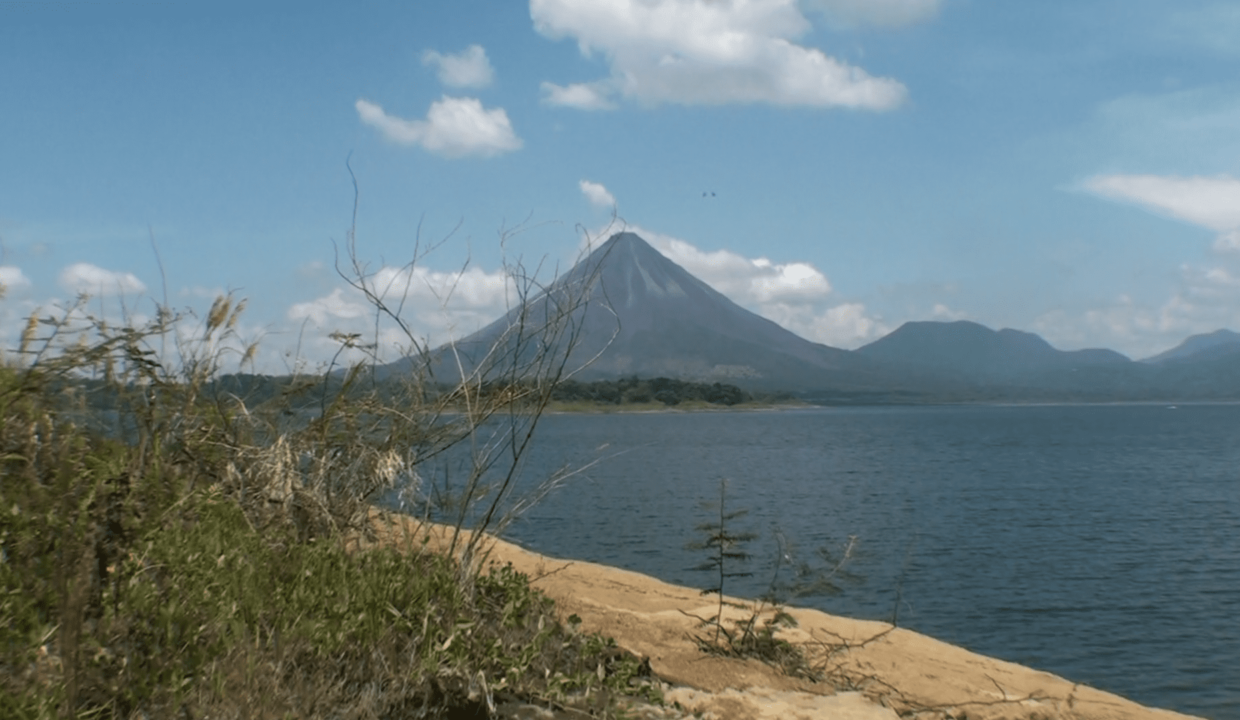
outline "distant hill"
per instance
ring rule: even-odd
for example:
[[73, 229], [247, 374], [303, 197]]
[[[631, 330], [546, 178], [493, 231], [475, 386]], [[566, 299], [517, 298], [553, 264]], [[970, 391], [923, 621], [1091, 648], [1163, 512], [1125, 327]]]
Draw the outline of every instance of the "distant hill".
[[1140, 362], [1152, 364], [1158, 364], [1173, 361], [1182, 360], [1207, 353], [1217, 356], [1230, 353], [1240, 348], [1240, 334], [1226, 329], [1221, 329], [1210, 333], [1191, 336], [1175, 347], [1162, 353], [1145, 359]]
[[[852, 352], [811, 342], [741, 307], [658, 252], [635, 233], [623, 232], [614, 235], [540, 294], [474, 334], [431, 352], [430, 360], [438, 378], [451, 379], [459, 362], [470, 370], [497, 354], [526, 364], [573, 349], [565, 367], [580, 370], [573, 376], [579, 381], [668, 378], [679, 382], [732, 384], [749, 391], [795, 393], [808, 401], [835, 404], [958, 402], [1240, 400], [1240, 335], [1226, 330], [1188, 339], [1175, 349], [1138, 363], [1107, 349], [1060, 351], [1036, 334], [1012, 329], [993, 330], [974, 322], [908, 322], [885, 337]], [[407, 359], [376, 369], [382, 377], [409, 371], [414, 361]], [[560, 317], [566, 334], [547, 333], [548, 321]]]
[[1036, 334], [1010, 329], [996, 331], [971, 321], [940, 322], [921, 321], [906, 323], [890, 334], [855, 351], [859, 355], [886, 363], [894, 367], [913, 368], [953, 376], [965, 376], [978, 381], [1010, 381], [1050, 371], [1101, 366], [1118, 366], [1131, 363], [1128, 358], [1114, 351], [1097, 349], [1070, 351], [1057, 350]]
[[1240, 336], [1227, 330], [1190, 338], [1173, 350], [1138, 363], [1110, 349], [1060, 351], [1035, 334], [1009, 329], [995, 331], [970, 321], [952, 322], [909, 322], [880, 340], [858, 349], [856, 353], [885, 364], [890, 370], [922, 373], [917, 389], [922, 396], [957, 401], [995, 400], [1000, 401], [1106, 402], [1115, 401], [1240, 401]]
[[1225, 329], [1206, 334], [1191, 336], [1173, 349], [1144, 360], [1140, 364], [1149, 368], [1156, 378], [1159, 390], [1164, 396], [1189, 399], [1214, 400], [1240, 399], [1240, 334]]

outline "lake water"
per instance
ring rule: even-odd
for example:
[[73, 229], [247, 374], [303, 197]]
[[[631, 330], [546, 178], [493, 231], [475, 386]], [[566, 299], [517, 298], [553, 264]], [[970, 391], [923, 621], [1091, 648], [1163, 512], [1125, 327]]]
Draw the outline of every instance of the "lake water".
[[815, 548], [858, 537], [857, 556], [849, 568], [863, 578], [836, 596], [803, 598], [796, 603], [847, 616], [890, 620], [897, 609], [899, 625], [990, 655], [1048, 671], [1152, 705], [1223, 720], [1240, 720], [1240, 405], [980, 406], [854, 408], [682, 414], [554, 415], [544, 419], [525, 473], [533, 479], [565, 463], [600, 462], [509, 528], [508, 537], [535, 551], [633, 569], [678, 584], [707, 588], [711, 576], [691, 570], [706, 558], [684, 546], [699, 537], [694, 526], [718, 518], [703, 503], [718, 502], [720, 479], [727, 478], [727, 508], [749, 510], [733, 527], [763, 535], [750, 545], [752, 578], [729, 581], [728, 594], [757, 597], [767, 589], [778, 550], [773, 533], [778, 528], [804, 559]]

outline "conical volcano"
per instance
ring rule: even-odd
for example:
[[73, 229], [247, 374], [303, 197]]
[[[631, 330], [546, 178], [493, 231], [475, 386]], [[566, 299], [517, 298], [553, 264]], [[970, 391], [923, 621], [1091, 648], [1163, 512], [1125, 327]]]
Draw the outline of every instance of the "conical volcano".
[[751, 387], [794, 390], [850, 385], [868, 375], [871, 362], [846, 351], [811, 342], [743, 308], [659, 253], [637, 234], [624, 232], [612, 236], [526, 307], [517, 309], [453, 346], [457, 353], [469, 359], [509, 341], [519, 323], [535, 332], [562, 308], [569, 308], [568, 329], [554, 338], [555, 343], [573, 342], [569, 367], [584, 366], [576, 376], [587, 380], [626, 376], [663, 377], [710, 382], [724, 381]]
[[613, 236], [539, 294], [472, 335], [421, 355], [376, 368], [380, 377], [427, 372], [437, 381], [450, 384], [461, 377], [503, 382], [570, 375], [582, 380], [662, 377], [701, 382], [726, 382], [753, 390], [794, 392], [814, 402], [850, 403], [1018, 401], [1213, 400], [1240, 398], [1240, 373], [1236, 372], [1234, 336], [1226, 332], [1190, 339], [1173, 351], [1138, 364], [1110, 350], [1058, 351], [1039, 336], [1010, 329], [995, 331], [973, 322], [909, 322], [888, 336], [852, 352], [811, 342], [743, 308], [655, 250], [635, 233], [623, 232]]

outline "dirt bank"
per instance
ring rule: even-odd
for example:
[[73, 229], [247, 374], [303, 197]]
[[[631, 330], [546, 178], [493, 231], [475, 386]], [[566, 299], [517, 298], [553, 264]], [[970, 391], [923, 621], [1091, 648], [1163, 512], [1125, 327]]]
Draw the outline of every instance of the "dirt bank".
[[[655, 673], [674, 686], [667, 697], [688, 709], [724, 719], [761, 718], [836, 718], [851, 720], [895, 720], [897, 715], [925, 720], [940, 718], [1118, 720], [1172, 720], [1191, 716], [1144, 707], [1115, 695], [1083, 686], [1048, 673], [980, 655], [920, 634], [879, 622], [852, 620], [809, 609], [789, 608], [799, 627], [781, 631], [781, 637], [804, 648], [812, 663], [825, 672], [829, 681], [813, 682], [792, 678], [756, 660], [747, 661], [707, 656], [700, 651], [691, 636], [700, 631], [697, 617], [709, 617], [717, 611], [717, 598], [629, 571], [586, 562], [553, 559], [500, 540], [487, 539], [488, 562], [509, 563], [532, 579], [532, 584], [554, 599], [562, 616], [579, 615], [584, 630], [613, 636], [621, 647], [649, 659]], [[444, 528], [422, 525], [411, 518], [374, 511], [382, 543], [411, 547], [443, 548]], [[726, 611], [738, 617], [747, 611], [731, 606]], [[743, 600], [730, 599], [735, 605], [744, 606]]]

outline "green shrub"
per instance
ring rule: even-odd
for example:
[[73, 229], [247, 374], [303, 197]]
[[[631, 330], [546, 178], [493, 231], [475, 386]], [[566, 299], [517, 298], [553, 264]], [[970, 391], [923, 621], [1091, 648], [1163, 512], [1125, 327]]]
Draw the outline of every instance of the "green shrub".
[[[696, 637], [698, 648], [707, 653], [730, 657], [758, 659], [790, 675], [818, 681], [824, 678], [823, 668], [812, 666], [803, 649], [777, 636], [782, 628], [796, 627], [796, 620], [785, 609], [789, 598], [834, 594], [841, 591], [839, 581], [858, 581], [859, 577], [844, 570], [844, 566], [852, 559], [857, 537], [850, 537], [838, 556], [827, 546], [819, 547], [817, 555], [828, 564], [815, 566], [803, 561], [793, 567], [794, 577], [790, 583], [780, 577], [784, 564], [792, 559], [792, 552], [777, 528], [778, 550], [767, 591], [760, 599], [741, 604], [729, 603], [724, 593], [728, 579], [752, 576], [752, 572], [735, 569], [752, 558], [745, 547], [759, 536], [755, 533], [734, 531], [730, 526], [749, 513], [747, 509], [727, 511], [726, 502], [727, 479], [720, 479], [719, 502], [710, 504], [718, 513], [718, 520], [695, 526], [703, 539], [687, 544], [687, 549], [706, 552], [707, 560], [693, 569], [711, 573], [714, 578], [712, 585], [702, 590], [702, 594], [719, 594], [717, 612], [711, 617], [696, 617], [708, 633]], [[742, 609], [741, 618], [725, 621], [725, 603]]]
[[[417, 372], [379, 384], [359, 364], [342, 373], [264, 380], [220, 374], [226, 357], [237, 346], [242, 366], [254, 352], [232, 334], [243, 304], [221, 297], [191, 331], [182, 325], [194, 316], [161, 308], [147, 325], [115, 327], [85, 312], [85, 299], [56, 316], [32, 316], [14, 364], [0, 366], [0, 717], [380, 717], [447, 714], [453, 708], [487, 712], [503, 697], [572, 705], [604, 715], [615, 712], [615, 696], [639, 692], [630, 682], [649, 668], [602, 638], [587, 636], [557, 622], [552, 604], [509, 567], [485, 570], [475, 553], [483, 531], [501, 526], [516, 467], [563, 366], [546, 359], [545, 383], [515, 394], [483, 394], [480, 373], [447, 387], [428, 385]], [[415, 484], [417, 464], [458, 444], [478, 449], [465, 484], [452, 550], [464, 549], [464, 564], [427, 552], [381, 549], [349, 553], [344, 540], [372, 532], [368, 514], [375, 496], [400, 482]], [[481, 482], [499, 456], [512, 462], [498, 486]], [[175, 347], [175, 363], [162, 352], [165, 344]], [[482, 518], [475, 527], [464, 527], [465, 517]]]
[[[582, 636], [559, 624], [550, 601], [530, 588], [525, 577], [504, 566], [466, 583], [447, 557], [424, 553], [402, 554], [389, 547], [351, 555], [336, 541], [298, 542], [292, 531], [261, 533], [251, 528], [237, 504], [217, 491], [200, 490], [132, 539], [100, 587], [71, 587], [68, 598], [102, 592], [82, 600], [77, 637], [71, 644], [52, 620], [73, 611], [72, 602], [48, 590], [46, 565], [38, 561], [21, 568], [9, 560], [33, 528], [5, 524], [4, 605], [4, 681], [0, 697], [7, 716], [37, 715], [68, 702], [77, 713], [126, 718], [138, 710], [159, 714], [184, 706], [199, 711], [233, 711], [243, 716], [258, 706], [303, 717], [355, 705], [365, 697], [376, 717], [403, 706], [428, 709], [485, 702], [485, 696], [560, 700], [600, 689], [623, 694], [641, 665], [600, 638]], [[46, 554], [26, 552], [30, 560], [47, 561]]]

